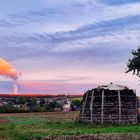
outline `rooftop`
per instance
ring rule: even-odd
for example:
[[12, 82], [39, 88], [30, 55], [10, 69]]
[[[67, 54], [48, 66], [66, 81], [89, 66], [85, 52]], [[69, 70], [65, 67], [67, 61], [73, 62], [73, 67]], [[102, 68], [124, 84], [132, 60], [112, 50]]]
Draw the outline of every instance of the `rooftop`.
[[103, 89], [116, 90], [121, 90], [130, 89], [126, 86], [115, 84], [111, 83], [107, 85], [103, 85], [96, 87], [99, 89]]

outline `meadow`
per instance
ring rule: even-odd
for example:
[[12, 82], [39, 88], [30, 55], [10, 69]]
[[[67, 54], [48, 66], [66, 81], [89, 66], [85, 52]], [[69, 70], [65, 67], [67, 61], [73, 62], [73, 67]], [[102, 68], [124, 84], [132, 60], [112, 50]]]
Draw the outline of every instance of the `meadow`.
[[52, 112], [44, 113], [25, 113], [5, 114], [0, 114], [0, 140], [27, 140], [35, 138], [45, 138], [53, 136], [73, 136], [88, 135], [99, 134], [109, 134], [120, 133], [124, 134], [131, 133], [138, 134], [137, 139], [140, 135], [140, 124], [128, 126], [129, 125], [123, 126], [97, 126], [81, 124], [77, 122], [76, 121], [79, 112]]

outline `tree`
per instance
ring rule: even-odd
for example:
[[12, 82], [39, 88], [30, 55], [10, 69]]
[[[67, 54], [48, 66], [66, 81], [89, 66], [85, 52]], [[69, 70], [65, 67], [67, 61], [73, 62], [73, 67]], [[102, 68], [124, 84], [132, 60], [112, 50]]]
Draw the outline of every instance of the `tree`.
[[40, 107], [44, 107], [45, 105], [45, 101], [42, 97], [40, 100]]
[[76, 106], [80, 106], [79, 107], [81, 106], [81, 101], [79, 100], [73, 100], [72, 103], [73, 104]]
[[81, 101], [79, 100], [73, 100], [71, 104], [71, 111], [81, 110], [80, 109], [81, 105]]
[[131, 72], [133, 72], [133, 75], [136, 75], [140, 77], [140, 47], [136, 50], [132, 50], [132, 52], [133, 58], [128, 60], [128, 65], [127, 63], [128, 71], [127, 69], [126, 73]]
[[60, 103], [56, 102], [52, 102], [48, 103], [46, 107], [46, 111], [55, 111], [55, 108], [62, 108], [62, 105]]
[[19, 97], [18, 98], [18, 104], [20, 104], [24, 105], [26, 101], [25, 98], [26, 97], [21, 96]]
[[37, 110], [37, 101], [35, 97], [32, 97], [30, 100], [30, 108], [32, 112]]

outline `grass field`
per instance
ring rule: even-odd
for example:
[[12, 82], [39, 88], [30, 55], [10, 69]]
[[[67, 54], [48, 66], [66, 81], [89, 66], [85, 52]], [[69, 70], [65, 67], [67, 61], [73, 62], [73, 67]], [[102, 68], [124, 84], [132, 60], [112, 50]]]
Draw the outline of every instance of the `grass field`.
[[50, 113], [30, 113], [10, 114], [0, 114], [0, 140], [26, 140], [34, 138], [39, 138], [51, 136], [55, 136], [70, 135], [68, 136], [77, 135], [93, 134], [108, 133], [120, 133], [136, 132], [140, 133], [140, 125], [126, 126], [119, 126], [105, 127], [88, 125], [80, 124], [77, 122], [75, 122], [77, 116], [79, 112], [67, 112], [69, 113], [61, 112], [52, 112]]

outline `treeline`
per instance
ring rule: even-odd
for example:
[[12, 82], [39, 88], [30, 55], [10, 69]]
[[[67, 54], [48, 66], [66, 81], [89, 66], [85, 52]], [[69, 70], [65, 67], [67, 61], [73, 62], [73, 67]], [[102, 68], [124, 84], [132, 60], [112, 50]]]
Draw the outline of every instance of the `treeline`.
[[[58, 111], [62, 111], [64, 110], [63, 105], [64, 105], [63, 103], [59, 101], [59, 103], [57, 100], [47, 101], [47, 102], [42, 98], [39, 99], [41, 100], [38, 100], [34, 97], [30, 98], [26, 98], [21, 96], [22, 97], [17, 97], [16, 99], [8, 100], [9, 101], [4, 101], [2, 106], [0, 106], [0, 113], [12, 113], [29, 112], [49, 112]], [[75, 101], [71, 101], [70, 108], [70, 110], [74, 111], [76, 110], [80, 110], [80, 106], [81, 104], [79, 100], [73, 100]]]

